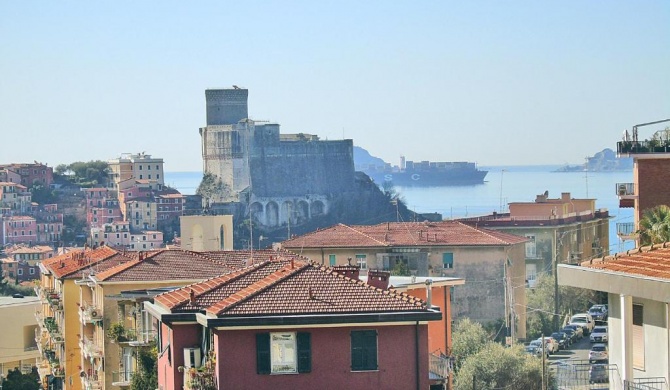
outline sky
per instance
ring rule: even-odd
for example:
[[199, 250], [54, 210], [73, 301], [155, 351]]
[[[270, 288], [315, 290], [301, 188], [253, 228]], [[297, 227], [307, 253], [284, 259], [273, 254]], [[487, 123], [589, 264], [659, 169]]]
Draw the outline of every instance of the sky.
[[[202, 167], [199, 128], [205, 125], [205, 88], [248, 87], [250, 118], [280, 123], [282, 133], [312, 133], [331, 140], [346, 138], [389, 162], [398, 164], [401, 154], [409, 160], [472, 161], [482, 165], [519, 165], [580, 163], [603, 148], [615, 148], [624, 130], [636, 124], [670, 118], [670, 2], [664, 0], [632, 1], [384, 1], [59, 1], [0, 1], [0, 163], [39, 161], [54, 166], [78, 161], [109, 160], [123, 153], [145, 152], [164, 159], [166, 171], [199, 171]], [[640, 128], [642, 139], [667, 124]]]

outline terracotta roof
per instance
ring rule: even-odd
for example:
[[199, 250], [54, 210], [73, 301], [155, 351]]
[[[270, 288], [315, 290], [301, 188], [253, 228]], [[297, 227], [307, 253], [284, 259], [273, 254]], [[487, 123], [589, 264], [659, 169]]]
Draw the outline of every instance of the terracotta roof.
[[189, 280], [206, 279], [233, 270], [224, 264], [196, 252], [181, 250], [160, 250], [139, 255], [132, 261], [107, 270], [95, 275], [95, 280], [108, 282], [131, 281]]
[[130, 261], [130, 258], [123, 256], [117, 251], [107, 246], [98, 247], [100, 248], [70, 252], [42, 261], [43, 266], [50, 270], [56, 278], [77, 278], [81, 277], [84, 270], [89, 270], [96, 273], [117, 265]]
[[670, 241], [662, 244], [630, 250], [624, 253], [619, 253], [615, 255], [587, 261], [580, 264], [585, 267], [627, 274], [665, 279], [670, 280]]
[[313, 232], [283, 242], [282, 246], [286, 248], [351, 247], [379, 247], [412, 246], [506, 246], [526, 242], [527, 238], [497, 231], [475, 227], [456, 221], [443, 221], [439, 222], [392, 222], [375, 225], [355, 226], [350, 226], [339, 224], [326, 229]]
[[354, 280], [335, 272], [331, 269], [306, 261], [280, 259], [267, 261], [247, 267], [237, 271], [159, 295], [155, 299], [155, 303], [175, 313], [184, 312], [203, 312], [220, 317], [317, 314], [380, 313], [394, 311], [414, 312], [427, 309], [425, 302], [409, 295], [392, 290], [382, 290], [371, 286], [359, 280]]

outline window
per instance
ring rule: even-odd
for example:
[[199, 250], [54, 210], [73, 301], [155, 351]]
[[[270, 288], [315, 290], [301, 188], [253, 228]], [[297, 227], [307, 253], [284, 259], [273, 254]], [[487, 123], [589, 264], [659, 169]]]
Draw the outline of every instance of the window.
[[298, 332], [299, 333], [287, 332], [263, 333], [256, 334], [257, 364], [257, 374], [266, 374], [305, 373], [311, 372], [311, 337], [310, 333]]
[[377, 332], [374, 330], [366, 330], [362, 331], [351, 331], [351, 371], [365, 371], [376, 370], [378, 369], [377, 360]]
[[366, 270], [367, 268], [367, 264], [366, 255], [362, 254], [356, 254], [355, 257], [356, 257], [356, 261], [361, 270]]
[[35, 269], [31, 267], [30, 269], [29, 267], [29, 273], [30, 275], [34, 275], [35, 273]]
[[633, 304], [632, 332], [633, 334], [633, 367], [637, 369], [644, 370], [645, 368], [645, 348], [644, 325], [644, 318], [643, 305]]
[[141, 173], [139, 176], [139, 179], [143, 179], [143, 175]]
[[443, 268], [448, 269], [453, 269], [454, 267], [454, 262], [453, 253], [449, 252], [444, 252], [442, 258], [443, 256], [442, 262], [443, 260]]
[[17, 275], [20, 276], [24, 275], [23, 274], [23, 269], [18, 269], [17, 271]]
[[156, 179], [160, 179], [160, 175], [158, 173], [156, 176]]
[[329, 265], [331, 266], [335, 266], [336, 264], [336, 255], [334, 254], [330, 254], [329, 257]]
[[148, 177], [148, 179], [151, 179], [151, 174], [149, 174]]
[[526, 254], [526, 258], [535, 258], [537, 257], [536, 248], [536, 236], [534, 235], [526, 234], [525, 236], [529, 241], [525, 243]]

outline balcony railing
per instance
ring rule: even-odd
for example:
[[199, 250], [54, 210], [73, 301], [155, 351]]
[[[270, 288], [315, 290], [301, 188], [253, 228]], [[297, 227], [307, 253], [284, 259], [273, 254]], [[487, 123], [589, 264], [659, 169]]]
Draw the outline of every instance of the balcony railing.
[[634, 183], [617, 183], [616, 186], [616, 194], [619, 196], [632, 196], [636, 195], [635, 192], [635, 187]]
[[150, 344], [156, 340], [156, 330], [150, 330], [148, 331], [141, 331], [139, 332], [129, 331], [126, 333], [128, 341], [131, 346], [145, 346]]
[[83, 374], [81, 377], [82, 388], [85, 390], [97, 390], [102, 389], [102, 382], [101, 382], [97, 373], [93, 373], [95, 374]]
[[213, 370], [202, 367], [198, 369], [194, 368], [188, 368], [184, 370], [184, 390], [217, 390], [216, 377]]
[[445, 356], [437, 355], [431, 353], [429, 356], [429, 376], [431, 380], [447, 380], [453, 369], [452, 362], [450, 358]]
[[42, 378], [52, 374], [51, 368], [51, 364], [46, 360], [43, 360], [37, 364], [37, 368], [40, 378]]
[[632, 381], [623, 380], [624, 390], [668, 390], [668, 385], [664, 377], [651, 377], [649, 378], [636, 378]]
[[631, 237], [636, 235], [635, 223], [631, 222], [627, 223], [616, 223], [617, 233], [618, 236], [623, 237]]
[[132, 379], [132, 374], [133, 376], [134, 372], [135, 371], [129, 370], [126, 371], [112, 372], [112, 386], [118, 386], [120, 387], [125, 386], [129, 386]]
[[661, 153], [670, 153], [670, 141], [666, 140], [648, 139], [650, 140], [636, 141], [621, 141], [617, 142], [617, 154], [638, 154]]
[[92, 339], [88, 337], [84, 337], [79, 344], [82, 351], [85, 357], [90, 358], [97, 358], [102, 357], [102, 348], [95, 343]]
[[44, 323], [45, 327], [50, 335], [52, 341], [58, 343], [62, 343], [64, 340], [63, 336], [56, 321], [54, 317], [44, 317]]

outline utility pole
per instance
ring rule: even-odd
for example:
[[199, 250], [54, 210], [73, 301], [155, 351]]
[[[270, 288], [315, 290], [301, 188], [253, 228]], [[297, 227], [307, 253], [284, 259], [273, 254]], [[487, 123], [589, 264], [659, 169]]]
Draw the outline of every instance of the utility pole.
[[546, 353], [545, 346], [544, 335], [542, 332], [542, 339], [541, 337], [542, 343], [541, 342], [542, 348], [542, 385], [541, 390], [546, 390]]

